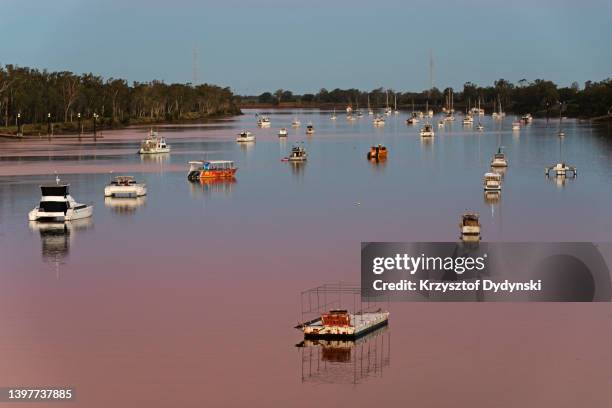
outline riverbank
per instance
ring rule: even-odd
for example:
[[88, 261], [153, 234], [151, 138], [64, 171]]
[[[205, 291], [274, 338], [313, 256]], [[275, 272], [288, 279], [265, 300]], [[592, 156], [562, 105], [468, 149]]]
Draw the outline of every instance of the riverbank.
[[[192, 113], [183, 115], [180, 119], [142, 118], [134, 118], [123, 120], [112, 120], [112, 118], [98, 118], [96, 121], [96, 131], [125, 129], [125, 128], [137, 126], [149, 126], [179, 124], [206, 123], [228, 118], [235, 116], [242, 115], [242, 111], [238, 108], [232, 113], [213, 115], [200, 115]], [[76, 120], [65, 122], [26, 124], [21, 125], [22, 137], [41, 137], [49, 134], [64, 135], [73, 135], [93, 133], [94, 124], [92, 119], [86, 119], [80, 121]], [[6, 127], [0, 127], [0, 138], [17, 138], [17, 125]]]

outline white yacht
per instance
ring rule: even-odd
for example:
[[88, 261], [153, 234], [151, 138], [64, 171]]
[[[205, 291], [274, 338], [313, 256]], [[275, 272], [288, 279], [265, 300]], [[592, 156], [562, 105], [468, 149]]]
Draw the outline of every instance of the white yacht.
[[267, 128], [271, 126], [271, 122], [268, 116], [258, 116], [257, 123], [258, 126], [263, 128]]
[[168, 145], [163, 137], [159, 138], [157, 132], [151, 129], [148, 136], [142, 142], [139, 150], [139, 154], [151, 154], [170, 153], [170, 146]]
[[45, 185], [41, 186], [42, 196], [39, 205], [28, 213], [28, 217], [29, 221], [69, 221], [91, 217], [93, 213], [93, 205], [77, 203], [69, 193], [69, 184], [60, 184], [58, 178], [55, 185]]
[[309, 123], [306, 128], [306, 134], [313, 134], [315, 133], [314, 126], [311, 124], [313, 123]]
[[420, 136], [423, 137], [433, 137], [435, 134], [432, 125], [428, 123], [426, 123], [422, 129], [420, 131]]
[[438, 123], [438, 128], [444, 128], [445, 124], [444, 120], [440, 120]]
[[104, 189], [104, 197], [138, 197], [145, 196], [147, 193], [146, 184], [137, 183], [133, 176], [116, 176]]
[[288, 130], [286, 128], [282, 128], [279, 130], [278, 137], [287, 137], [288, 135]]
[[487, 172], [484, 176], [483, 185], [485, 190], [488, 191], [497, 191], [501, 190], [501, 182], [502, 178], [501, 174], [491, 172]]
[[480, 239], [481, 230], [481, 226], [479, 220], [479, 215], [474, 212], [465, 212], [462, 216], [459, 224], [460, 228], [461, 236], [462, 241], [473, 242], [478, 242]]
[[251, 132], [244, 130], [240, 133], [239, 133], [237, 138], [236, 139], [237, 142], [253, 142], [255, 141], [255, 137]]
[[373, 125], [376, 126], [384, 126], [385, 124], [385, 120], [382, 116], [378, 115], [373, 119]]
[[491, 167], [507, 167], [508, 165], [507, 160], [505, 155], [502, 151], [502, 147], [499, 147], [497, 152], [494, 156], [491, 162]]
[[527, 124], [532, 122], [533, 120], [532, 114], [528, 113], [524, 115], [523, 115], [521, 119], [523, 122]]
[[301, 146], [297, 145], [293, 147], [290, 156], [286, 159], [289, 161], [306, 161], [307, 159], [307, 155], [305, 150], [303, 146]]
[[292, 121], [292, 122], [291, 126], [295, 128], [300, 127], [301, 125], [301, 123], [297, 117]]
[[545, 173], [548, 177], [552, 171], [555, 176], [564, 177], [571, 174], [575, 178], [577, 175], [577, 168], [569, 165], [563, 162], [560, 162], [553, 166], [545, 168]]

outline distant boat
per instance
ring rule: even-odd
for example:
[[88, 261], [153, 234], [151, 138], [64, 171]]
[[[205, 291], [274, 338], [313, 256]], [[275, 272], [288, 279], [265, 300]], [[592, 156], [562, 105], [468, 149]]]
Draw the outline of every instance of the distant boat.
[[104, 189], [104, 196], [107, 197], [140, 197], [146, 195], [147, 193], [146, 185], [135, 181], [134, 177], [130, 176], [116, 176]]
[[166, 142], [164, 138], [159, 138], [157, 132], [151, 129], [148, 137], [143, 140], [140, 145], [139, 154], [151, 154], [170, 153], [170, 146]]
[[385, 124], [385, 120], [382, 116], [378, 115], [373, 119], [373, 125], [378, 127], [380, 126], [384, 126]]
[[251, 132], [244, 130], [240, 133], [239, 133], [237, 138], [236, 139], [237, 142], [253, 142], [255, 141], [255, 137]]
[[420, 136], [423, 137], [432, 137], [435, 135], [434, 132], [432, 125], [426, 122], [420, 132]]
[[371, 109], [370, 102], [370, 97], [369, 92], [367, 96], [368, 110], [368, 115], [373, 115], [374, 113], [375, 112]]
[[297, 117], [295, 119], [294, 117], [294, 121], [293, 119], [291, 126], [295, 128], [300, 127], [301, 123]]
[[315, 133], [314, 126], [311, 124], [313, 123], [309, 123], [306, 128], [306, 134], [313, 134]]
[[384, 110], [384, 114], [387, 116], [390, 116], [392, 112], [392, 110], [389, 105], [389, 93], [387, 89], [386, 92], [386, 106]]
[[307, 159], [307, 155], [305, 149], [301, 146], [297, 145], [293, 147], [289, 157], [285, 160], [296, 162], [306, 161]]
[[397, 95], [398, 94], [394, 93], [394, 114], [399, 114], [399, 112], [397, 108]]
[[268, 116], [258, 116], [257, 123], [258, 126], [264, 128], [270, 127], [271, 126], [271, 122]]
[[331, 115], [330, 120], [336, 120], [337, 118], [335, 108], [333, 110], [332, 117]]
[[512, 122], [512, 130], [514, 131], [519, 130], [521, 129], [521, 125], [520, 121], [517, 120]]
[[491, 162], [491, 167], [507, 167], [508, 163], [505, 155], [503, 152], [501, 147], [499, 147], [497, 153], [495, 153], [493, 158]]
[[234, 161], [222, 160], [214, 160], [209, 161], [193, 161], [189, 162], [190, 167], [188, 174], [188, 179], [193, 181], [203, 179], [232, 179], [235, 175], [237, 169], [234, 165]]
[[286, 128], [282, 128], [279, 130], [278, 137], [287, 137], [288, 135], [288, 130]]
[[490, 191], [500, 191], [501, 189], [501, 178], [502, 180], [501, 174], [489, 172], [485, 173], [483, 182], [484, 188], [485, 190]]

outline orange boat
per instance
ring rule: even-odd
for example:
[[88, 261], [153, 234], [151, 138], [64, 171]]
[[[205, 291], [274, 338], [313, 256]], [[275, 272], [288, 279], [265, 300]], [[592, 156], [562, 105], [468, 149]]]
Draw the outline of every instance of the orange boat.
[[208, 161], [204, 162], [198, 161], [193, 161], [189, 162], [190, 166], [188, 177], [189, 180], [211, 179], [220, 178], [233, 178], [237, 170], [233, 161], [221, 160], [217, 160], [215, 161]]
[[370, 150], [367, 155], [368, 160], [373, 160], [371, 159], [380, 160], [385, 160], [387, 157], [387, 149], [386, 147], [379, 144], [378, 146], [372, 146]]

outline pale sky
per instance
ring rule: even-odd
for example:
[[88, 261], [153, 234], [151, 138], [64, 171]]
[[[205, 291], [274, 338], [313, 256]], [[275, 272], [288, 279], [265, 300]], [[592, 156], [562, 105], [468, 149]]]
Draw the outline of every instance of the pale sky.
[[148, 0], [2, 0], [0, 19], [0, 64], [14, 64], [52, 70], [68, 70], [79, 73], [90, 72], [107, 77], [119, 77], [134, 81], [163, 80], [167, 82], [192, 82], [193, 48], [198, 50], [198, 76], [200, 81], [231, 87], [238, 94], [257, 94], [282, 88], [299, 93], [319, 91], [320, 87], [373, 89], [381, 86], [403, 91], [419, 91], [429, 87], [429, 52], [434, 52], [434, 85], [460, 87], [468, 80], [486, 86], [501, 77], [517, 83], [521, 79], [550, 79], [561, 85], [570, 85], [573, 81], [602, 80], [612, 75], [612, 0], [567, 1], [538, 0], [496, 1], [471, 0], [460, 2], [445, 0], [412, 2], [396, 0], [307, 1], [275, 0], [244, 1]]

